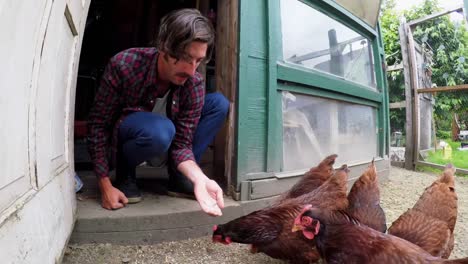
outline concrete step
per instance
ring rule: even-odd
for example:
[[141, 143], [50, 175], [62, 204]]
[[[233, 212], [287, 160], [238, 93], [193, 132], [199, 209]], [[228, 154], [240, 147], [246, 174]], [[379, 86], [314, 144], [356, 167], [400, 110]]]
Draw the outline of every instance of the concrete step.
[[138, 172], [138, 184], [143, 191], [143, 199], [140, 203], [128, 205], [124, 208], [113, 211], [103, 209], [100, 205], [97, 189], [96, 180], [93, 173], [89, 171], [77, 172], [84, 184], [84, 190], [77, 195], [77, 217], [73, 233], [70, 240], [71, 244], [94, 243], [133, 244], [152, 244], [167, 241], [172, 241], [211, 235], [213, 225], [226, 222], [264, 207], [271, 203], [273, 198], [246, 202], [237, 202], [225, 196], [225, 208], [221, 217], [211, 217], [202, 212], [196, 201], [187, 199], [170, 197], [166, 195], [167, 178], [163, 172], [154, 169], [140, 168]]

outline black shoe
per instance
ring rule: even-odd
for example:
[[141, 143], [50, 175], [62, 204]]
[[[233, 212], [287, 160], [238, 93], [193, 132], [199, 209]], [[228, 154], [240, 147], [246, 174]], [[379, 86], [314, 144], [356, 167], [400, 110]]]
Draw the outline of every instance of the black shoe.
[[136, 183], [136, 179], [132, 177], [129, 177], [121, 183], [117, 185], [117, 188], [127, 197], [128, 201], [129, 204], [136, 203], [140, 202], [142, 199], [141, 193]]
[[194, 194], [194, 187], [192, 183], [184, 176], [179, 173], [173, 173], [172, 173], [171, 169], [170, 172], [168, 188], [167, 194], [170, 196], [174, 197], [191, 199], [196, 200], [196, 198]]

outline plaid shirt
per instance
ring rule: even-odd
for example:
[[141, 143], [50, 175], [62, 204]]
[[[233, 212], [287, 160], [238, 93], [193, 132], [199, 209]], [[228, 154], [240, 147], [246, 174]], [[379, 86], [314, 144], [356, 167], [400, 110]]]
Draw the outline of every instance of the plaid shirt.
[[[94, 104], [90, 112], [88, 122], [88, 148], [94, 167], [94, 171], [98, 177], [108, 177], [110, 164], [115, 164], [118, 129], [125, 116], [131, 113], [141, 111], [151, 112], [154, 106], [157, 97], [163, 97], [166, 91], [163, 87], [158, 86], [157, 75], [157, 65], [158, 53], [155, 48], [132, 48], [119, 53], [112, 58], [107, 66], [96, 94]], [[176, 167], [182, 162], [188, 160], [195, 160], [192, 150], [192, 142], [194, 133], [199, 121], [204, 101], [205, 91], [203, 79], [198, 72], [193, 77], [189, 78], [183, 86], [170, 85], [171, 95], [168, 100], [168, 117], [174, 122], [176, 133], [170, 149], [170, 157]]]

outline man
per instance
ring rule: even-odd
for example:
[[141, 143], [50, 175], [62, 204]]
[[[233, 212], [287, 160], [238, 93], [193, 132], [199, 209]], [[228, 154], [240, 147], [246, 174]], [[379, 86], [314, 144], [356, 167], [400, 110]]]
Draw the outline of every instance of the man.
[[[155, 157], [168, 157], [169, 177], [168, 193], [176, 196], [195, 197], [203, 211], [210, 215], [219, 216], [224, 205], [223, 192], [217, 183], [206, 176], [197, 164], [224, 121], [230, 104], [220, 93], [205, 94], [204, 80], [196, 70], [199, 65], [210, 58], [214, 43], [214, 30], [208, 19], [204, 17], [196, 9], [184, 9], [171, 12], [162, 19], [157, 40], [157, 48], [133, 48], [119, 53], [111, 59], [103, 75], [88, 121], [89, 134], [88, 138], [90, 155], [94, 164], [94, 170], [99, 179], [99, 186], [101, 193], [102, 207], [109, 209], [118, 209], [141, 200], [141, 195], [136, 184], [135, 170], [138, 165]], [[109, 164], [115, 161], [116, 168], [117, 188], [114, 187], [109, 179]]]

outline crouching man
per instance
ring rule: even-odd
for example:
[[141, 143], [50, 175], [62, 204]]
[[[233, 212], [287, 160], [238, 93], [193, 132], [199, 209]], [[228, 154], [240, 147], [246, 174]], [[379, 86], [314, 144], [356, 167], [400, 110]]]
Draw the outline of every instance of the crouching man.
[[[143, 162], [158, 158], [167, 161], [169, 173], [168, 194], [176, 196], [192, 197], [197, 200], [202, 210], [210, 215], [219, 216], [224, 205], [223, 192], [217, 183], [206, 176], [197, 164], [225, 120], [230, 105], [225, 97], [218, 93], [205, 94], [204, 82], [201, 75], [196, 71], [197, 67], [211, 58], [214, 42], [214, 30], [208, 19], [203, 16], [196, 9], [182, 9], [171, 12], [162, 19], [157, 40], [157, 48], [133, 48], [120, 52], [111, 59], [105, 70], [90, 113], [88, 123], [88, 146], [98, 180], [101, 193], [102, 207], [109, 209], [120, 209], [128, 203], [140, 202], [141, 195], [136, 183], [136, 167]], [[115, 163], [117, 184], [113, 186], [109, 178], [109, 167]]]

